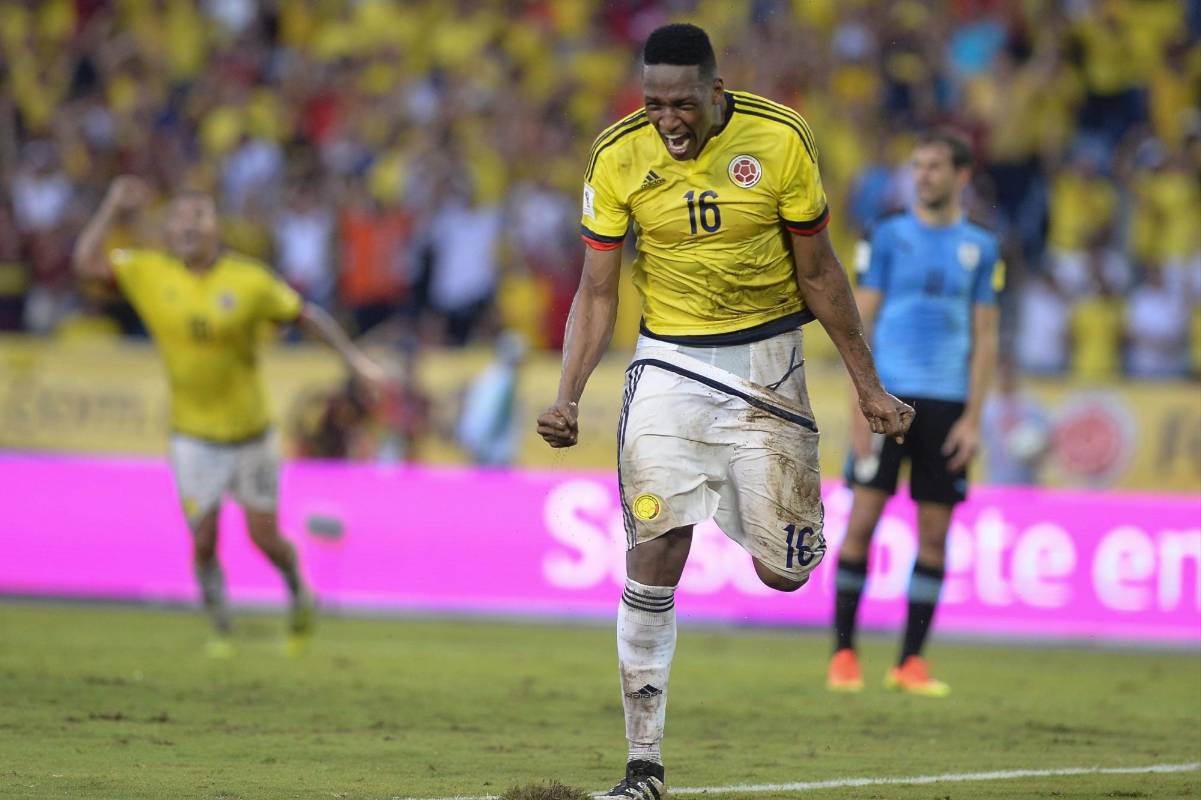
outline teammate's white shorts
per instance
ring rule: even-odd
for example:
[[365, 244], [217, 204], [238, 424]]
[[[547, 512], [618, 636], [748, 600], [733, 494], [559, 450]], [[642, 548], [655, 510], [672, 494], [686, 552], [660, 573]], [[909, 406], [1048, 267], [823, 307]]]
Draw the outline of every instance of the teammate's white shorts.
[[170, 459], [181, 504], [190, 525], [195, 526], [206, 514], [217, 509], [224, 495], [229, 492], [242, 507], [255, 511], [270, 512], [277, 508], [279, 461], [276, 439], [273, 433], [268, 432], [259, 437], [235, 444], [218, 443], [176, 433], [170, 437]]
[[815, 568], [825, 553], [817, 429], [809, 405], [803, 370], [802, 333], [798, 329], [755, 343], [723, 347], [690, 347], [641, 337], [627, 373], [619, 431], [619, 475], [628, 548], [673, 530], [713, 518], [722, 531], [773, 572], [798, 582]]

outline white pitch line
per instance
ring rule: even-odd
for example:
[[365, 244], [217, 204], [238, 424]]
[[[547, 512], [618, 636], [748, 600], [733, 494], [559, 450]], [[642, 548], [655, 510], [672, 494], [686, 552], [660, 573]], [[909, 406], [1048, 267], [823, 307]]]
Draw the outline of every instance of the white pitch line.
[[735, 785], [720, 787], [695, 787], [669, 788], [670, 793], [694, 795], [712, 793], [760, 793], [790, 791], [805, 791], [832, 788], [861, 787], [884, 785], [921, 785], [948, 782], [973, 782], [1002, 780], [1031, 777], [1073, 776], [1095, 774], [1131, 774], [1187, 772], [1201, 769], [1201, 763], [1164, 764], [1141, 767], [1117, 768], [1069, 768], [1038, 770], [1016, 770], [888, 778], [850, 778], [811, 782], [801, 782], [777, 784]]
[[[1134, 774], [1191, 772], [1201, 770], [1201, 762], [1162, 764], [1139, 767], [1102, 768], [1098, 767], [1016, 770], [882, 778], [846, 778], [821, 781], [768, 784], [753, 784], [705, 787], [668, 787], [668, 795], [743, 794], [810, 791], [824, 789], [895, 785], [922, 785], [946, 782], [980, 782], [1032, 777], [1051, 777], [1102, 774]], [[500, 800], [498, 795], [460, 796], [435, 798], [393, 797], [392, 800]]]

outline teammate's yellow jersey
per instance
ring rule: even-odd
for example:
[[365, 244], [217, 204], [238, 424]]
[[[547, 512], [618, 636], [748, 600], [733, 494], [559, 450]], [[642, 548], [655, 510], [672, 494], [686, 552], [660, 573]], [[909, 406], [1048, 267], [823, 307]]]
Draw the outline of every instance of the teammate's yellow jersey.
[[749, 93], [726, 91], [727, 115], [725, 125], [711, 137], [694, 160], [674, 160], [642, 109], [603, 131], [592, 148], [584, 184], [582, 235], [589, 246], [604, 249], [620, 246], [632, 219], [639, 251], [633, 266], [633, 281], [641, 296], [644, 332], [664, 338], [704, 337], [711, 342], [738, 341], [740, 331], [750, 335], [780, 326], [794, 327], [810, 319], [797, 285], [788, 231], [815, 235], [828, 221], [827, 204], [817, 165], [818, 152], [811, 132], [802, 117], [790, 108]]
[[208, 271], [198, 274], [167, 253], [151, 250], [115, 250], [110, 256], [118, 286], [139, 314], [156, 343], [166, 365], [171, 394], [171, 424], [174, 431], [217, 442], [235, 442], [258, 436], [269, 427], [270, 417], [258, 364], [257, 344], [260, 325], [265, 321], [288, 321], [297, 318], [303, 305], [301, 297], [256, 260], [230, 253], [223, 254]]

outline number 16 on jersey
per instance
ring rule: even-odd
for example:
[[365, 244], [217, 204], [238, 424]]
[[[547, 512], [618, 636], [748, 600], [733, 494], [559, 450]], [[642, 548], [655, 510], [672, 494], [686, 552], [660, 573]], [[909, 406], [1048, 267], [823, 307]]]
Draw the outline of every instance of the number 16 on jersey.
[[720, 208], [716, 202], [718, 195], [714, 190], [704, 190], [697, 198], [695, 190], [690, 190], [683, 196], [687, 202], [691, 232], [694, 235], [698, 233], [698, 204], [699, 206], [699, 222], [704, 231], [711, 233], [717, 231], [721, 226]]

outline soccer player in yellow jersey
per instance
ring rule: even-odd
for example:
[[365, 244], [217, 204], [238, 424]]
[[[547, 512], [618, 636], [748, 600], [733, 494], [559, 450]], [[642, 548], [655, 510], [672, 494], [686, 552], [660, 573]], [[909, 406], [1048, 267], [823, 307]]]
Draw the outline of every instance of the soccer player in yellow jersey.
[[276, 517], [278, 458], [256, 351], [261, 323], [297, 321], [336, 350], [356, 375], [373, 387], [381, 385], [382, 370], [358, 349], [324, 311], [305, 302], [262, 263], [221, 249], [214, 200], [205, 194], [183, 193], [168, 205], [166, 217], [166, 250], [105, 250], [105, 242], [112, 225], [119, 215], [139, 210], [151, 197], [150, 189], [139, 179], [127, 176], [115, 179], [98, 211], [82, 233], [74, 251], [74, 267], [82, 278], [114, 282], [141, 316], [165, 362], [171, 395], [170, 458], [182, 506], [193, 536], [194, 564], [204, 603], [213, 620], [217, 636], [208, 644], [211, 655], [224, 657], [232, 652], [228, 637], [230, 626], [222, 572], [216, 556], [218, 510], [224, 493], [230, 493], [243, 507], [252, 541], [282, 574], [291, 596], [289, 649], [299, 651], [307, 640], [313, 621], [313, 597], [302, 581], [295, 547], [279, 533]]
[[538, 431], [552, 447], [570, 447], [578, 440], [577, 406], [589, 377], [607, 346], [614, 326], [621, 247], [631, 221], [638, 243], [632, 274], [642, 300], [642, 334], [627, 375], [619, 432], [619, 478], [627, 538], [627, 579], [618, 615], [618, 652], [629, 753], [625, 776], [608, 795], [657, 800], [665, 794], [661, 749], [670, 666], [675, 647], [674, 592], [687, 558], [694, 524], [713, 517], [722, 530], [747, 551], [763, 584], [786, 593], [801, 587], [825, 554], [816, 425], [810, 412], [804, 379], [801, 325], [815, 318], [824, 325], [843, 358], [872, 431], [902, 438], [914, 410], [883, 391], [848, 282], [824, 230], [829, 212], [819, 175], [814, 137], [803, 119], [791, 109], [750, 93], [725, 90], [707, 34], [693, 25], [669, 25], [653, 32], [644, 46], [644, 108], [603, 131], [592, 150], [585, 176], [582, 223], [586, 252], [582, 278], [567, 325], [561, 381], [555, 403], [538, 418]]

